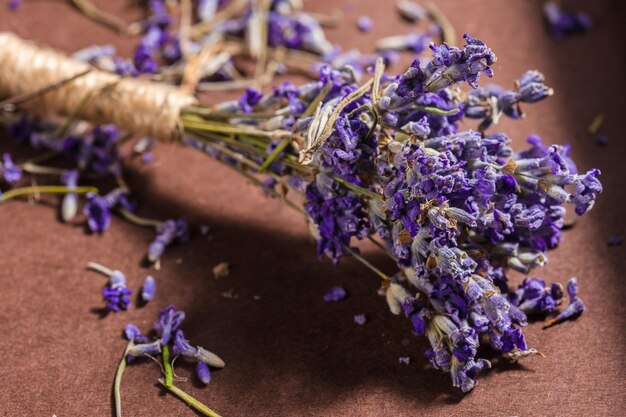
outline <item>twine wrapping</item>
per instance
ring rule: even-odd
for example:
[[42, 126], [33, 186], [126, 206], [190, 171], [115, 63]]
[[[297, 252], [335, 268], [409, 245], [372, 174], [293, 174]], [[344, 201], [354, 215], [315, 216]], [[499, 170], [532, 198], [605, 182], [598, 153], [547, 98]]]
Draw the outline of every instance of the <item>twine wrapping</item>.
[[[40, 95], [29, 101], [29, 111], [42, 116], [53, 114], [64, 116], [74, 115], [79, 118], [96, 123], [111, 123], [126, 131], [149, 135], [163, 142], [171, 142], [180, 139], [180, 131], [178, 127], [180, 112], [185, 107], [196, 103], [195, 98], [177, 88], [159, 83], [121, 77], [113, 74], [93, 69], [87, 73], [58, 88]], [[74, 60], [56, 51], [38, 46], [22, 39], [11, 33], [0, 33], [0, 97], [16, 96], [34, 92], [60, 81], [68, 79], [92, 67], [88, 64]]]

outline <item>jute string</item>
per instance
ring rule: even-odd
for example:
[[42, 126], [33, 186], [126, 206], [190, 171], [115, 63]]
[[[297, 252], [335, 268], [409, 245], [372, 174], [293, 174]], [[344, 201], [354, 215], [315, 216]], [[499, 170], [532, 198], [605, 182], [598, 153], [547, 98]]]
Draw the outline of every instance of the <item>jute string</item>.
[[[79, 118], [96, 123], [111, 123], [128, 132], [146, 134], [166, 143], [180, 139], [179, 120], [180, 113], [183, 108], [196, 102], [194, 97], [174, 87], [154, 82], [125, 78], [112, 74], [93, 69], [91, 71], [65, 84], [59, 88], [37, 96], [28, 102], [28, 108], [30, 112], [43, 116], [51, 114], [66, 116], [74, 115]], [[23, 40], [12, 33], [0, 33], [0, 98], [21, 95], [37, 91], [57, 82], [68, 79], [89, 69], [90, 65], [72, 59], [56, 51], [38, 46], [33, 43]]]

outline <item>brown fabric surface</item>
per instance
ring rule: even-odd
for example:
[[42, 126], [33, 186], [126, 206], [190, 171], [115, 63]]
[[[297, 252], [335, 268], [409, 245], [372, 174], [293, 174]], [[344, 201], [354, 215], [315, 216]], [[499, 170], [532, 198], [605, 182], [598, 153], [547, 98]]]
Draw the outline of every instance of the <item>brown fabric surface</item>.
[[[612, 232], [626, 233], [623, 211], [626, 144], [623, 139], [625, 8], [623, 2], [566, 2], [567, 6], [588, 11], [596, 24], [590, 33], [558, 43], [548, 38], [543, 26], [539, 1], [437, 1], [461, 35], [465, 31], [485, 40], [498, 55], [494, 81], [507, 87], [529, 67], [541, 70], [557, 94], [542, 103], [527, 107], [527, 120], [515, 122], [506, 121], [500, 126], [520, 147], [528, 134], [536, 132], [549, 142], [573, 144], [573, 156], [582, 169], [600, 167], [605, 191], [594, 210], [565, 235], [562, 245], [550, 253], [550, 265], [533, 273], [551, 282], [577, 276], [588, 311], [578, 320], [543, 331], [539, 322], [526, 328], [527, 342], [546, 354], [546, 358], [528, 358], [516, 366], [497, 361], [470, 395], [462, 396], [451, 385], [449, 375], [429, 368], [422, 354], [427, 341], [410, 336], [408, 321], [392, 316], [377, 291], [377, 278], [355, 261], [346, 258], [338, 267], [319, 261], [303, 220], [232, 173], [199, 153], [176, 146], [157, 146], [153, 165], [130, 161], [124, 174], [139, 199], [142, 213], [167, 218], [184, 215], [192, 222], [212, 225], [212, 241], [197, 236], [189, 243], [167, 249], [160, 272], [142, 268], [141, 260], [154, 232], [114, 219], [111, 230], [101, 236], [87, 235], [82, 227], [60, 224], [54, 197], [39, 205], [17, 200], [0, 206], [0, 416], [109, 416], [112, 408], [111, 391], [113, 377], [125, 344], [120, 332], [128, 321], [149, 330], [159, 310], [171, 302], [188, 314], [183, 326], [189, 339], [221, 355], [228, 365], [203, 389], [191, 379], [180, 385], [225, 416], [302, 416], [325, 415], [360, 416], [620, 416], [626, 413], [624, 349], [626, 321], [625, 245], [608, 249], [606, 242]], [[17, 14], [0, 9], [0, 28], [69, 52], [96, 43], [112, 43], [128, 56], [135, 41], [125, 40], [84, 18], [64, 1], [27, 1]], [[369, 51], [376, 38], [410, 30], [410, 25], [399, 22], [392, 1], [323, 1], [307, 3], [308, 10], [330, 12], [334, 6], [344, 11], [344, 25], [329, 32], [333, 41]], [[129, 365], [122, 384], [123, 409], [126, 416], [189, 416], [195, 413], [154, 384], [160, 373], [154, 362]], [[126, 272], [131, 289], [138, 289], [147, 273], [153, 273], [158, 283], [157, 298], [145, 307], [103, 317], [96, 312], [102, 306], [100, 293], [106, 279], [84, 269], [93, 260]], [[597, 113], [606, 114], [605, 130], [611, 143], [604, 149], [584, 133]], [[340, 283], [351, 293], [346, 302], [323, 303], [323, 292]], [[141, 15], [122, 1], [97, 3], [132, 21]], [[358, 35], [354, 24], [361, 13], [375, 18], [373, 32]], [[210, 268], [224, 260], [232, 265], [230, 277], [213, 279]], [[3, 139], [0, 147], [23, 159], [34, 154]], [[364, 327], [353, 323], [353, 314], [366, 313], [370, 319]], [[369, 259], [392, 273], [382, 257], [370, 251]], [[193, 370], [180, 362], [177, 373], [189, 377]], [[238, 299], [224, 299], [221, 292], [236, 289]], [[398, 356], [411, 356], [410, 366], [398, 365]]]

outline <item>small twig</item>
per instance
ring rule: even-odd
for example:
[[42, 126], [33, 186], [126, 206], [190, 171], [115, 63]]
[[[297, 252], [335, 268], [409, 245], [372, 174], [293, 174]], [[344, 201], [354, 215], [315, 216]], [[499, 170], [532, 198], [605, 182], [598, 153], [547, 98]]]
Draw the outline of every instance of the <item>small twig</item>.
[[84, 15], [93, 20], [116, 31], [121, 35], [136, 35], [139, 31], [139, 25], [135, 24], [129, 24], [118, 18], [97, 8], [88, 0], [71, 0], [75, 7], [81, 11]]
[[145, 227], [157, 227], [162, 226], [163, 222], [159, 220], [146, 218], [141, 217], [123, 208], [117, 208], [114, 210], [118, 213], [123, 217], [134, 224]]
[[114, 388], [113, 386], [114, 393], [115, 407], [116, 417], [122, 417], [121, 406], [121, 383], [122, 377], [126, 367], [126, 357], [129, 350], [133, 345], [133, 343], [131, 340], [126, 347], [124, 353], [120, 362], [117, 369], [114, 381]]
[[120, 35], [131, 35], [131, 27], [135, 26], [128, 24], [122, 20], [110, 14], [99, 9], [88, 0], [71, 0], [74, 6], [86, 16], [91, 19], [118, 32]]
[[83, 186], [71, 188], [64, 186], [34, 186], [30, 187], [25, 187], [13, 189], [3, 193], [0, 197], [0, 203], [17, 197], [39, 193], [54, 194], [62, 194], [73, 193], [77, 194], [98, 193], [98, 188], [89, 186]]
[[177, 387], [172, 384], [168, 386], [164, 380], [161, 378], [157, 381], [160, 383], [172, 393], [177, 396], [191, 407], [206, 416], [211, 417], [221, 417], [218, 413], [214, 411], [204, 404], [194, 398], [194, 397]]
[[362, 257], [350, 248], [348, 246], [344, 245], [343, 247], [350, 253], [350, 255], [360, 262], [379, 276], [384, 280], [389, 282], [391, 278], [387, 275], [374, 266], [368, 261]]
[[181, 51], [183, 58], [188, 57], [189, 53], [191, 27], [192, 23], [192, 5], [190, 0], [180, 0], [180, 8], [181, 12], [179, 32], [180, 45]]
[[449, 20], [439, 9], [434, 3], [429, 3], [426, 7], [428, 13], [432, 20], [441, 28], [443, 41], [450, 46], [454, 46], [456, 43], [456, 32], [453, 26]]

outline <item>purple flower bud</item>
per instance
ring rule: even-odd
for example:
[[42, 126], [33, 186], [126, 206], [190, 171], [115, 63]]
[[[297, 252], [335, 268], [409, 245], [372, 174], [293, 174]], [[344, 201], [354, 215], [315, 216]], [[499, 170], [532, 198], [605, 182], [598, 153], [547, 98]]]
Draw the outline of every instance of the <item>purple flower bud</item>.
[[176, 355], [180, 355], [192, 357], [196, 356], [198, 352], [196, 348], [190, 345], [186, 339], [182, 330], [177, 330], [174, 338], [173, 353]]
[[248, 87], [238, 101], [239, 105], [241, 111], [245, 113], [249, 113], [253, 112], [254, 105], [258, 104], [263, 97], [263, 95], [260, 91], [253, 87]]
[[130, 296], [132, 295], [132, 291], [126, 287], [126, 280], [124, 275], [121, 271], [115, 270], [110, 277], [109, 284], [104, 288], [102, 293], [104, 301], [107, 301], [107, 311], [118, 312], [127, 309], [130, 304]]
[[147, 276], [142, 287], [142, 293], [141, 291], [142, 300], [145, 302], [152, 300], [156, 291], [156, 284], [155, 279], [151, 276]]
[[161, 337], [161, 342], [165, 344], [169, 343], [173, 332], [175, 332], [180, 326], [185, 317], [185, 313], [181, 311], [176, 311], [173, 305], [170, 305], [159, 312], [159, 320], [154, 324], [154, 328]]
[[571, 13], [565, 12], [553, 1], [548, 1], [543, 5], [544, 16], [548, 25], [550, 33], [555, 39], [563, 39], [570, 35], [586, 32], [591, 27], [592, 23], [590, 17], [584, 13]]
[[209, 366], [205, 363], [201, 361], [197, 363], [196, 368], [196, 373], [199, 379], [202, 383], [206, 385], [210, 383], [211, 377]]
[[520, 328], [511, 328], [506, 329], [501, 337], [502, 347], [502, 351], [506, 353], [511, 351], [516, 348], [518, 348], [522, 350], [526, 350], [526, 343], [524, 337]]
[[105, 231], [110, 227], [111, 219], [110, 206], [105, 198], [93, 193], [87, 196], [88, 200], [83, 213], [88, 216], [87, 222], [90, 230], [95, 233], [101, 233]]
[[363, 325], [367, 322], [367, 318], [365, 314], [359, 314], [354, 316], [354, 321], [356, 324]]
[[140, 343], [146, 343], [148, 340], [148, 338], [142, 335], [141, 331], [133, 324], [132, 323], [128, 323], [125, 327], [124, 332], [124, 334], [127, 340]]
[[609, 238], [607, 242], [607, 243], [609, 247], [618, 246], [622, 244], [624, 239], [623, 240], [623, 236], [617, 233], [613, 233]]
[[8, 184], [12, 184], [20, 180], [23, 174], [21, 169], [13, 162], [10, 153], [3, 153], [3, 161], [0, 165], [0, 172], [5, 180]]
[[340, 301], [346, 298], [347, 297], [347, 293], [344, 288], [340, 287], [333, 287], [324, 295], [323, 299], [328, 302], [335, 301]]
[[357, 21], [357, 26], [359, 30], [363, 32], [370, 32], [373, 26], [373, 22], [372, 19], [368, 16], [360, 16]]

